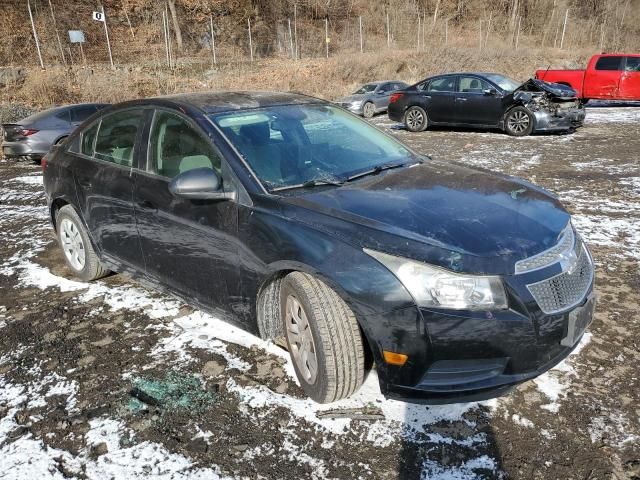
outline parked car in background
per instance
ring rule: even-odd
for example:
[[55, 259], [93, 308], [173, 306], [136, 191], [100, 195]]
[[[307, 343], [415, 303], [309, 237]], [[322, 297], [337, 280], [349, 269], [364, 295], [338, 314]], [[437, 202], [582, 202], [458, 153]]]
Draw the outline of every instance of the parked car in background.
[[457, 73], [430, 77], [406, 89], [391, 95], [388, 113], [390, 119], [404, 123], [407, 129], [414, 132], [423, 131], [431, 125], [440, 125], [485, 128], [498, 128], [513, 136], [529, 135], [533, 132], [568, 130], [582, 125], [586, 111], [573, 90], [563, 85], [551, 84], [535, 79], [531, 79], [521, 84], [503, 75], [490, 73]]
[[535, 78], [548, 82], [553, 82], [569, 86], [577, 92], [577, 96], [585, 101], [590, 99], [611, 100], [640, 100], [640, 54], [602, 54], [593, 56], [589, 61], [585, 70], [536, 70]]
[[109, 105], [97, 104], [82, 104], [70, 105], [52, 108], [32, 115], [12, 124], [2, 124], [2, 153], [7, 158], [24, 157], [39, 161], [49, 150], [51, 146], [60, 143], [79, 125], [90, 116]]
[[388, 106], [390, 97], [393, 92], [406, 88], [409, 85], [401, 81], [391, 81], [387, 80], [368, 83], [362, 86], [349, 96], [341, 98], [335, 102], [339, 105], [356, 114], [364, 116], [366, 118], [371, 118], [374, 114], [386, 111]]
[[53, 147], [44, 164], [44, 184], [51, 218], [69, 269], [85, 282], [105, 275], [108, 270], [126, 272], [171, 291], [189, 303], [209, 309], [267, 339], [286, 342], [300, 384], [311, 398], [324, 403], [347, 397], [359, 388], [373, 359], [383, 395], [415, 401], [446, 403], [494, 397], [554, 366], [574, 349], [592, 319], [594, 270], [591, 255], [556, 197], [525, 181], [453, 163], [424, 158], [390, 136], [331, 103], [301, 95], [258, 92], [225, 92], [178, 95], [123, 103], [101, 113], [79, 129], [61, 146]]

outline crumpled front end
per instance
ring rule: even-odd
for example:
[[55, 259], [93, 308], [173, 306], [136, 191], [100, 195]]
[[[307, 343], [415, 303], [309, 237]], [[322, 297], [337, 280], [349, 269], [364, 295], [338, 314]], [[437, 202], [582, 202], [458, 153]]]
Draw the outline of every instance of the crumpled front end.
[[531, 79], [514, 92], [514, 99], [532, 112], [536, 118], [534, 131], [557, 131], [574, 129], [582, 126], [586, 115], [583, 103], [578, 99], [574, 90], [563, 85], [549, 84], [539, 80]]

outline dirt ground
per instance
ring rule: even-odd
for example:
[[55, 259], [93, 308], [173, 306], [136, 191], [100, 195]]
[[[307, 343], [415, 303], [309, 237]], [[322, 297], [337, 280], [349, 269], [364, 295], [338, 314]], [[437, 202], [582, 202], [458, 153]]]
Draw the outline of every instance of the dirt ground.
[[[302, 478], [437, 479], [513, 478], [518, 479], [640, 479], [640, 159], [640, 106], [594, 106], [588, 109], [586, 126], [575, 133], [514, 138], [495, 132], [436, 130], [412, 135], [381, 115], [372, 120], [423, 153], [526, 178], [556, 193], [571, 210], [576, 226], [592, 249], [597, 267], [596, 289], [598, 298], [596, 318], [575, 353], [553, 370], [500, 399], [479, 403], [429, 407], [385, 400], [380, 394], [373, 371], [362, 388], [353, 398], [323, 407], [305, 399], [295, 380], [285, 352], [167, 296], [150, 291], [119, 274], [88, 285], [74, 281], [67, 272], [48, 223], [39, 167], [27, 162], [0, 162], [0, 478], [203, 478], [298, 479]], [[374, 414], [372, 419], [332, 418], [347, 409]]]

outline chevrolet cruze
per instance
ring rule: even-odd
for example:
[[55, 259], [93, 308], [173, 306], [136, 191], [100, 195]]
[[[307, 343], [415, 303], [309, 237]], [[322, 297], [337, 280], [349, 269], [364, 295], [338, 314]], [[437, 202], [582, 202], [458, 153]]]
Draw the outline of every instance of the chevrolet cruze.
[[349, 396], [359, 388], [368, 369], [375, 365], [384, 395], [416, 402], [445, 403], [495, 397], [551, 368], [571, 352], [592, 320], [594, 268], [588, 248], [572, 226], [569, 214], [554, 196], [525, 181], [421, 155], [352, 114], [319, 99], [293, 94], [256, 92], [221, 92], [178, 95], [117, 104], [93, 116], [44, 159], [45, 187], [52, 222], [69, 268], [79, 278], [90, 282], [112, 271], [128, 274], [288, 348], [300, 384], [312, 399], [325, 403]]

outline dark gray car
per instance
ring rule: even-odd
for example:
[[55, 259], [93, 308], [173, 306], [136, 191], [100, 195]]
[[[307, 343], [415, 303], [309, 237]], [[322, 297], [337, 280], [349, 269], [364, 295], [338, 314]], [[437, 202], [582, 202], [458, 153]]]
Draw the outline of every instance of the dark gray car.
[[385, 80], [368, 83], [362, 86], [351, 95], [342, 98], [336, 101], [337, 104], [356, 114], [369, 118], [375, 114], [383, 112], [387, 110], [391, 94], [395, 91], [404, 89], [409, 86], [402, 81], [392, 80]]
[[75, 104], [48, 109], [25, 118], [13, 124], [2, 124], [2, 153], [7, 158], [25, 157], [34, 160], [40, 160], [49, 150], [51, 146], [61, 142], [78, 126], [85, 120], [99, 110], [108, 106], [108, 104]]

